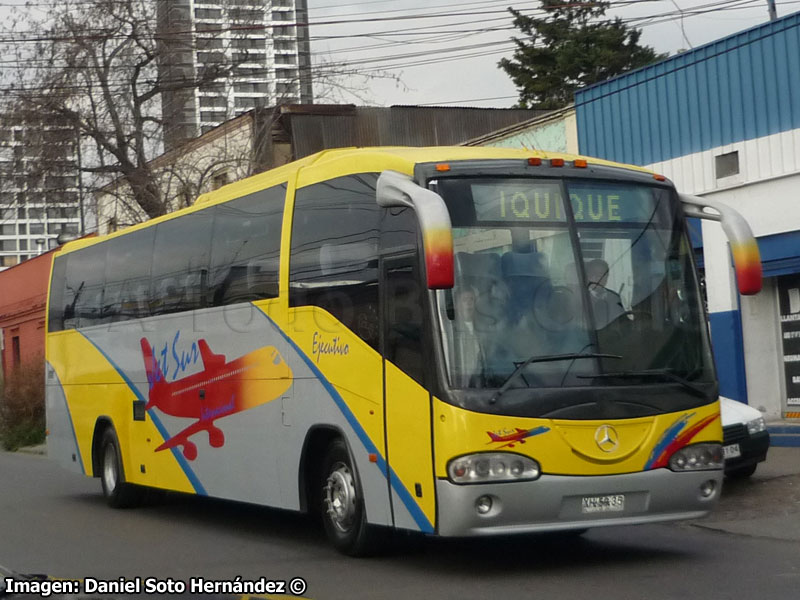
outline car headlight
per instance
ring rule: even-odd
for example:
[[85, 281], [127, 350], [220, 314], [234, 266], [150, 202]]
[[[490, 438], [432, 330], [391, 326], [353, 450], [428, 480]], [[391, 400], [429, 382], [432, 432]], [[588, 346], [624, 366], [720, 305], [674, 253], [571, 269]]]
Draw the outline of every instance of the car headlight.
[[504, 482], [530, 480], [537, 479], [541, 473], [539, 463], [533, 459], [513, 453], [505, 452], [497, 452], [495, 453], [480, 453], [462, 456], [451, 460], [448, 464], [447, 470], [451, 482], [459, 484], [493, 482]]
[[722, 469], [724, 465], [724, 459], [721, 445], [713, 443], [701, 443], [687, 446], [675, 452], [669, 460], [669, 468], [673, 471], [696, 471]]
[[747, 426], [749, 434], [751, 435], [765, 431], [767, 428], [765, 420], [762, 416], [758, 418], [748, 422]]

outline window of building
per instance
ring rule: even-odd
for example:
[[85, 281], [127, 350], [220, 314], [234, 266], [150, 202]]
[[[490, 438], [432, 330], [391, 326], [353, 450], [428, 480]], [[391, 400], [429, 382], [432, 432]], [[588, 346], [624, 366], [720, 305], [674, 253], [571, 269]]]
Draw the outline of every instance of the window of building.
[[12, 224], [3, 224], [0, 228], [0, 235], [15, 235], [16, 233], [15, 226]]
[[228, 171], [220, 171], [222, 172], [215, 173], [212, 178], [212, 189], [215, 190], [221, 188], [229, 183], [229, 175]]
[[221, 9], [201, 8], [197, 8], [195, 11], [195, 19], [219, 19], [222, 17], [222, 13]]
[[242, 38], [237, 38], [232, 40], [232, 47], [239, 49], [263, 49], [266, 45], [266, 38], [256, 38], [244, 37]]
[[249, 109], [254, 108], [258, 106], [264, 106], [265, 102], [264, 98], [248, 97], [236, 97], [235, 102], [235, 107], [238, 109]]
[[278, 293], [278, 280], [280, 257], [280, 243], [286, 188], [283, 184], [214, 207], [214, 242], [211, 261], [210, 290], [211, 303], [216, 306], [276, 297]]
[[716, 178], [719, 179], [735, 175], [739, 173], [739, 160], [738, 151], [734, 151], [726, 154], [715, 156], [715, 170]]
[[273, 26], [273, 32], [275, 36], [285, 36], [294, 37], [296, 29], [294, 26]]
[[297, 71], [294, 69], [276, 68], [275, 73], [277, 79], [289, 80], [293, 80], [297, 78]]
[[288, 40], [275, 40], [273, 43], [275, 51], [289, 51], [293, 52], [295, 49], [295, 45], [294, 41]]
[[12, 336], [12, 364], [15, 368], [20, 366], [21, 362], [21, 355], [20, 340], [19, 336]]
[[382, 210], [375, 202], [376, 174], [369, 173], [343, 177], [297, 189], [293, 224], [289, 300], [290, 306], [314, 305], [324, 308], [373, 347], [378, 349], [379, 340], [378, 319], [378, 248], [380, 221]]
[[200, 112], [201, 121], [205, 123], [219, 123], [224, 117], [224, 113], [213, 112], [205, 111]]
[[223, 40], [218, 38], [197, 38], [197, 49], [202, 50], [223, 49]]
[[267, 94], [269, 90], [267, 82], [257, 82], [255, 83], [237, 83], [235, 86], [235, 92], [238, 93], [263, 94]]
[[227, 98], [220, 96], [199, 96], [199, 103], [201, 108], [218, 108], [223, 109], [227, 108]]

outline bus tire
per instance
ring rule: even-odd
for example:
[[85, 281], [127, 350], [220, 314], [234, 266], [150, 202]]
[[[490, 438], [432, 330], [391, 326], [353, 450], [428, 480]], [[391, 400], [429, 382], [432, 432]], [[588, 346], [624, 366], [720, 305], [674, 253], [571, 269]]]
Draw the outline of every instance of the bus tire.
[[121, 453], [117, 437], [112, 427], [108, 427], [104, 430], [101, 440], [99, 462], [101, 483], [104, 496], [108, 505], [113, 508], [128, 508], [137, 505], [141, 498], [141, 489], [126, 482], [124, 472]]
[[326, 535], [337, 550], [349, 556], [364, 556], [372, 553], [375, 547], [375, 532], [367, 523], [363, 495], [345, 442], [339, 438], [332, 441], [328, 447], [322, 464], [320, 485], [321, 493], [321, 502], [320, 511]]

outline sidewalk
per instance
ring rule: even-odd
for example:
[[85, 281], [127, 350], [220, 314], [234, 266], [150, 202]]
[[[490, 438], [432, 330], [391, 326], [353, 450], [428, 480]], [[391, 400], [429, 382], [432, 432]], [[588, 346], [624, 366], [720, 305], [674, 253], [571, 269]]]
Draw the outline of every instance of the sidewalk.
[[777, 420], [768, 422], [767, 427], [770, 434], [772, 447], [800, 447], [800, 421], [796, 420]]
[[720, 503], [708, 518], [692, 522], [694, 526], [742, 535], [800, 542], [800, 447], [770, 447], [767, 461], [760, 463], [755, 474], [751, 478], [742, 480], [725, 480]]
[[45, 443], [40, 445], [23, 447], [19, 448], [16, 452], [28, 454], [41, 455], [47, 455], [47, 447]]

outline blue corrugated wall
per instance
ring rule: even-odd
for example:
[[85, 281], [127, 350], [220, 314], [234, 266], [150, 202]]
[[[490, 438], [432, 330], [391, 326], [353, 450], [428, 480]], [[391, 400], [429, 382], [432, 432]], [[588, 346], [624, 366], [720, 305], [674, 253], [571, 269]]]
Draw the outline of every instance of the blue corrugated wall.
[[575, 101], [580, 153], [627, 163], [646, 165], [736, 142], [800, 128], [800, 95], [797, 91], [800, 78], [800, 12], [686, 52], [650, 66], [576, 92]]

